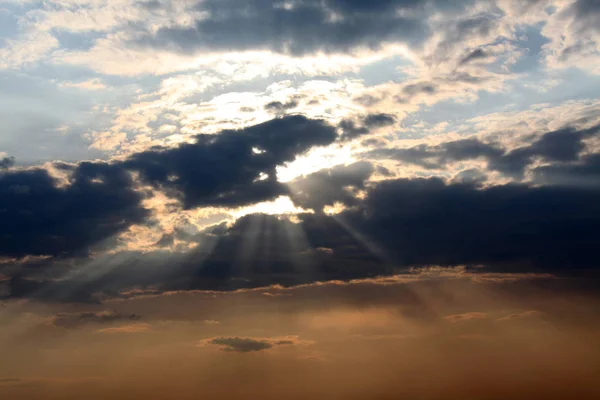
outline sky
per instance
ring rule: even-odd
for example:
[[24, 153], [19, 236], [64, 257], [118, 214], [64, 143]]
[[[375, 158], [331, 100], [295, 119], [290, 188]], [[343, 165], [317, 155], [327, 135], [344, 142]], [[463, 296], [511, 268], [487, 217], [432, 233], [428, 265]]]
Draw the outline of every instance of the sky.
[[0, 0], [0, 371], [0, 391], [16, 399], [155, 399], [168, 397], [226, 399], [522, 399], [597, 398], [600, 346], [600, 0]]

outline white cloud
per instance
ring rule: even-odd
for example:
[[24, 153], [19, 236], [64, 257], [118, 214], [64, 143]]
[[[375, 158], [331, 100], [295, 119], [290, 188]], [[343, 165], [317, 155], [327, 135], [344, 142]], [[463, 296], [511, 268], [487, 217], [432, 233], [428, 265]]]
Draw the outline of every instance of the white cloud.
[[59, 86], [64, 87], [75, 88], [87, 90], [100, 90], [108, 88], [100, 79], [96, 78], [80, 82], [76, 82], [68, 81], [59, 83]]
[[51, 51], [58, 47], [58, 40], [50, 34], [43, 32], [34, 31], [22, 33], [17, 39], [5, 40], [4, 47], [0, 48], [0, 69], [17, 69], [39, 61], [47, 57]]

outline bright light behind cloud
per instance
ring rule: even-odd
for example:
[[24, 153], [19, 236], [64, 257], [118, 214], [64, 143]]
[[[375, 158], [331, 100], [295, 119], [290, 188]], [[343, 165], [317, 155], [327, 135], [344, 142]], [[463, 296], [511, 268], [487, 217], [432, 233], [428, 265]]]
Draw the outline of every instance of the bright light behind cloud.
[[313, 211], [303, 209], [294, 205], [294, 204], [288, 196], [281, 196], [272, 201], [258, 203], [252, 206], [241, 208], [234, 211], [230, 211], [230, 213], [233, 217], [238, 218], [251, 214], [283, 215], [289, 214], [310, 213]]
[[305, 155], [299, 157], [294, 161], [283, 166], [277, 167], [277, 175], [278, 181], [284, 183], [289, 182], [299, 177], [313, 173], [326, 168], [330, 168], [339, 165], [351, 164], [356, 161], [350, 146], [345, 146], [341, 147], [335, 146], [323, 148], [315, 148]]

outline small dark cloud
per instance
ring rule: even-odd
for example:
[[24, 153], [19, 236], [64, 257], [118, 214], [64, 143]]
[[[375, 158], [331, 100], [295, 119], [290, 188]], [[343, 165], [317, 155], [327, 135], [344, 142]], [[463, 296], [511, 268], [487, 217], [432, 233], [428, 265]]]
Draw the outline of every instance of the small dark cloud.
[[5, 158], [0, 158], [0, 169], [6, 169], [11, 167], [14, 166], [15, 162], [15, 161], [14, 157], [3, 157]]
[[474, 61], [488, 58], [490, 56], [487, 52], [482, 49], [478, 48], [478, 49], [474, 50], [468, 54], [463, 58], [461, 60], [459, 63], [460, 65], [464, 65]]
[[102, 311], [96, 312], [62, 313], [60, 313], [50, 318], [49, 322], [52, 326], [70, 329], [78, 328], [90, 324], [110, 324], [119, 321], [128, 321], [139, 320], [140, 316], [133, 314], [125, 315], [113, 310], [106, 310]]
[[340, 140], [344, 141], [349, 140], [368, 134], [369, 130], [363, 126], [357, 125], [355, 121], [345, 119], [340, 122], [339, 126], [342, 131], [341, 137], [340, 135]]
[[201, 346], [210, 345], [219, 346], [223, 351], [227, 351], [243, 353], [256, 352], [271, 349], [275, 347], [282, 346], [298, 345], [300, 342], [297, 337], [275, 338], [259, 338], [237, 337], [219, 337], [205, 340], [200, 343]]
[[410, 84], [403, 87], [402, 92], [407, 95], [412, 96], [421, 93], [429, 94], [433, 94], [437, 92], [437, 85], [429, 82], [418, 82], [420, 83]]
[[282, 113], [286, 111], [297, 107], [298, 106], [298, 102], [294, 100], [285, 103], [283, 103], [279, 101], [274, 101], [266, 104], [264, 107], [265, 110], [275, 113]]
[[342, 131], [340, 138], [341, 141], [353, 140], [358, 137], [368, 134], [376, 129], [392, 125], [397, 121], [394, 116], [390, 114], [379, 113], [377, 114], [370, 114], [365, 117], [361, 118], [359, 122], [354, 121], [349, 119], [345, 119], [340, 122], [339, 127]]
[[376, 128], [388, 126], [393, 125], [396, 121], [395, 117], [390, 114], [381, 113], [377, 114], [371, 114], [367, 115], [364, 119], [364, 125], [370, 128]]

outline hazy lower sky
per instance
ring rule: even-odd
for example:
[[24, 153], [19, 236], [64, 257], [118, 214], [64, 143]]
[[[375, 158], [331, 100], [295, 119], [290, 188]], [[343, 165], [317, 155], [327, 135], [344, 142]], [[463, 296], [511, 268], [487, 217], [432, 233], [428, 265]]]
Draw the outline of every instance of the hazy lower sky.
[[600, 346], [599, 284], [600, 202], [600, 1], [593, 0], [0, 0], [0, 367], [0, 393], [16, 399], [143, 398], [288, 399], [512, 399], [597, 398]]

